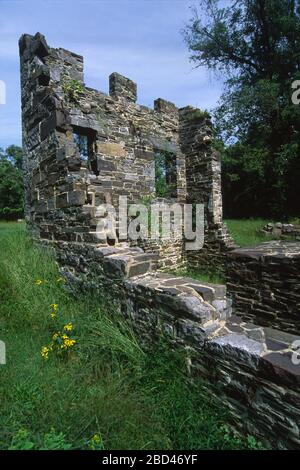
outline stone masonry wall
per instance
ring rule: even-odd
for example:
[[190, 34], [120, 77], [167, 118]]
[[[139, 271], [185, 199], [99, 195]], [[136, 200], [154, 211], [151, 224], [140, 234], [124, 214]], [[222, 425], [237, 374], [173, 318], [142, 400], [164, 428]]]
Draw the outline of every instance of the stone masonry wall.
[[228, 254], [227, 267], [227, 286], [234, 303], [235, 312], [246, 321], [251, 321], [263, 326], [267, 326], [295, 334], [300, 334], [300, 244], [296, 242], [272, 241], [250, 248], [242, 248], [234, 250]]
[[[98, 219], [95, 211], [99, 204], [110, 203], [117, 207], [119, 196], [127, 196], [131, 202], [141, 202], [146, 198], [155, 198], [155, 152], [166, 152], [175, 163], [176, 173], [176, 194], [173, 202], [205, 203], [206, 231], [205, 248], [190, 260], [195, 264], [215, 262], [217, 258], [223, 263], [223, 252], [227, 251], [229, 238], [222, 228], [219, 156], [211, 150], [212, 125], [209, 120], [195, 117], [200, 111], [190, 107], [184, 108], [179, 111], [175, 105], [162, 99], [155, 100], [153, 109], [136, 104], [137, 87], [134, 82], [116, 73], [111, 74], [109, 81], [109, 95], [84, 86], [83, 77], [83, 58], [69, 51], [50, 48], [41, 34], [35, 36], [23, 35], [20, 42], [23, 134], [23, 143], [25, 151], [25, 176], [27, 217], [33, 230], [45, 239], [91, 242], [97, 242], [95, 235]], [[89, 157], [86, 161], [81, 158], [74, 137], [74, 132], [87, 137], [89, 144]], [[179, 267], [185, 262], [182, 247], [175, 243], [169, 265], [175, 261]], [[161, 256], [167, 258], [167, 250], [157, 248]]]
[[189, 106], [180, 110], [180, 136], [183, 153], [186, 155], [186, 168], [187, 202], [192, 203], [200, 203], [204, 204], [205, 210], [205, 225], [204, 248], [201, 250], [192, 250], [187, 253], [187, 260], [188, 264], [192, 269], [201, 266], [203, 270], [210, 271], [222, 271], [225, 264], [225, 256], [226, 252], [234, 247], [233, 241], [229, 235], [226, 227], [223, 223], [222, 216], [221, 173], [221, 168], [219, 154], [212, 147], [213, 134], [212, 125], [209, 115]]
[[[33, 36], [23, 35], [20, 40], [22, 117], [26, 198], [26, 219], [31, 233], [39, 242], [53, 249], [63, 274], [74, 291], [96, 289], [130, 324], [141, 342], [150, 346], [161, 335], [165, 336], [173, 348], [180, 348], [187, 356], [190, 373], [203, 379], [209, 393], [229, 411], [235, 426], [254, 435], [274, 448], [300, 448], [300, 400], [299, 385], [300, 369], [293, 360], [296, 337], [231, 316], [231, 301], [226, 297], [226, 286], [214, 285], [160, 272], [156, 270], [188, 264], [196, 267], [223, 264], [224, 254], [230, 247], [230, 239], [222, 222], [219, 157], [211, 148], [211, 123], [206, 115], [190, 107], [179, 110], [173, 104], [161, 99], [155, 100], [154, 110], [136, 104], [137, 90], [136, 83], [114, 72], [109, 79], [110, 95], [83, 86], [83, 58], [69, 51], [50, 48], [41, 34]], [[103, 202], [116, 204], [120, 195], [126, 195], [134, 202], [155, 196], [155, 151], [167, 152], [176, 162], [176, 202], [205, 203], [205, 248], [197, 252], [185, 253], [181, 242], [137, 243], [135, 247], [119, 239], [111, 247], [108, 239], [100, 244], [96, 236], [97, 216], [96, 207]], [[89, 157], [84, 159], [73, 133], [86, 136]]]

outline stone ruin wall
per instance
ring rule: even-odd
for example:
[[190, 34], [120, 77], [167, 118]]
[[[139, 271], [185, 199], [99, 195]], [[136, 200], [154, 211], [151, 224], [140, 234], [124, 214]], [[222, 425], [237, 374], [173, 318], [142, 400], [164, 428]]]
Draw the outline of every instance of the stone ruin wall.
[[[97, 242], [95, 235], [97, 222], [96, 207], [104, 202], [117, 206], [119, 195], [126, 195], [131, 202], [141, 202], [144, 198], [155, 197], [155, 151], [168, 152], [176, 161], [176, 193], [172, 200], [176, 202], [204, 203], [207, 239], [206, 249], [191, 255], [190, 263], [197, 264], [197, 256], [209, 266], [212, 252], [221, 266], [230, 239], [222, 222], [222, 207], [220, 185], [220, 168], [219, 155], [211, 149], [212, 127], [208, 116], [189, 106], [179, 110], [173, 104], [161, 99], [155, 100], [153, 109], [136, 104], [137, 87], [134, 82], [116, 73], [111, 74], [109, 81], [109, 95], [83, 86], [83, 57], [62, 49], [50, 49], [42, 36], [37, 36], [33, 40], [25, 34], [20, 43], [22, 66], [21, 73], [24, 147], [26, 151], [27, 197], [27, 213], [32, 227], [43, 239], [85, 242]], [[168, 268], [168, 263], [173, 269], [187, 262], [181, 242], [172, 243], [167, 249], [156, 246], [162, 267]], [[92, 149], [93, 161], [82, 161], [73, 138], [73, 131], [87, 135]], [[81, 91], [75, 99], [68, 95], [67, 89], [72, 80], [74, 86], [80, 85]], [[32, 54], [32, 60], [26, 60], [28, 54]], [[155, 248], [151, 242], [150, 246], [151, 252]], [[147, 243], [142, 241], [143, 246], [147, 249]], [[166, 258], [169, 252], [169, 264]]]
[[[34, 36], [23, 35], [20, 40], [23, 139], [25, 157], [24, 175], [26, 190], [26, 210], [28, 227], [35, 238], [53, 251], [70, 288], [77, 292], [92, 289], [113, 306], [116, 312], [129, 322], [142, 344], [148, 345], [163, 335], [175, 349], [180, 348], [186, 355], [190, 374], [203, 380], [209, 394], [227, 409], [236, 428], [254, 435], [273, 448], [300, 448], [300, 369], [291, 360], [294, 342], [299, 337], [254, 324], [232, 314], [231, 302], [226, 295], [226, 286], [210, 284], [156, 271], [158, 267], [168, 268], [188, 263], [192, 266], [222, 265], [230, 240], [222, 223], [219, 158], [211, 148], [212, 130], [210, 120], [190, 106], [179, 110], [172, 104], [160, 99], [155, 101], [154, 110], [136, 104], [136, 84], [116, 73], [110, 76], [110, 95], [83, 86], [83, 57], [65, 50], [50, 48], [40, 33]], [[182, 202], [203, 202], [205, 206], [205, 248], [187, 255], [180, 244], [131, 246], [125, 243], [99, 244], [95, 236], [97, 222], [95, 207], [102, 202], [115, 202], [119, 194], [126, 194], [133, 202], [154, 193], [154, 152], [158, 149], [170, 151], [177, 157], [177, 201]], [[83, 162], [73, 139], [73, 129], [86, 133], [91, 140], [93, 161]], [[65, 85], [70, 79], [82, 84], [82, 89], [75, 103], [67, 97]]]
[[300, 334], [300, 244], [292, 241], [269, 241], [254, 247], [236, 249], [228, 253], [226, 266], [227, 284], [228, 290], [234, 302], [235, 312], [246, 321], [254, 322], [262, 326], [275, 328], [293, 334]]

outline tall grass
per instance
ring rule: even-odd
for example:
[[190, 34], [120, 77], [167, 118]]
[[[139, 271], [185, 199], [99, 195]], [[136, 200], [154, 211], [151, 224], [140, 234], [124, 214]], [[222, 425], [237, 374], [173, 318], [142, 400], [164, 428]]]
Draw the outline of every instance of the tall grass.
[[[92, 436], [97, 435], [97, 448], [116, 449], [226, 449], [255, 448], [259, 445], [253, 439], [233, 436], [228, 427], [226, 413], [215, 405], [202, 389], [201, 384], [186, 384], [184, 358], [162, 345], [150, 353], [144, 351], [131, 331], [111, 309], [104, 299], [96, 299], [87, 293], [84, 297], [74, 298], [68, 294], [61, 280], [56, 264], [48, 253], [33, 246], [26, 234], [24, 225], [15, 223], [0, 223], [0, 339], [5, 341], [7, 349], [7, 365], [0, 365], [0, 448], [43, 449], [94, 448]], [[64, 322], [73, 322], [78, 341], [70, 354], [61, 357], [52, 352], [46, 360], [40, 354], [42, 346], [48, 344], [51, 333], [49, 328], [51, 303], [58, 303], [58, 311]], [[37, 280], [43, 281], [40, 285], [36, 285]]]
[[260, 232], [264, 225], [272, 221], [264, 219], [226, 219], [225, 222], [227, 225], [230, 233], [234, 240], [236, 244], [242, 247], [247, 246], [252, 246], [272, 239], [272, 238], [261, 233]]

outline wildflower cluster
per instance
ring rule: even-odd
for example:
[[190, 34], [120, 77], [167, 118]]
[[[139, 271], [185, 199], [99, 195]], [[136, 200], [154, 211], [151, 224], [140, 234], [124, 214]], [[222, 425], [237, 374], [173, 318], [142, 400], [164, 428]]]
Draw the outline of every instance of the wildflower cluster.
[[58, 306], [57, 304], [51, 304], [50, 306], [51, 310], [50, 313], [50, 317], [53, 319], [55, 319], [57, 314]]
[[50, 350], [50, 348], [51, 347], [43, 346], [41, 350], [41, 354], [44, 359], [48, 359], [49, 354]]
[[90, 440], [89, 443], [89, 448], [92, 450], [104, 450], [104, 447], [102, 438], [100, 434], [94, 434]]
[[[36, 286], [40, 286], [46, 284], [47, 280], [41, 279], [39, 278], [35, 280], [34, 283]], [[66, 283], [65, 278], [61, 277], [60, 277], [56, 279], [56, 283], [59, 284], [64, 284]]]
[[60, 318], [58, 310], [58, 304], [54, 303], [50, 305], [50, 317], [52, 321], [51, 329], [53, 330], [51, 341], [49, 345], [42, 347], [41, 352], [41, 356], [45, 359], [49, 359], [49, 353], [56, 351], [59, 355], [60, 354], [67, 352], [76, 344], [76, 340], [73, 334], [74, 327], [71, 322], [64, 324]]

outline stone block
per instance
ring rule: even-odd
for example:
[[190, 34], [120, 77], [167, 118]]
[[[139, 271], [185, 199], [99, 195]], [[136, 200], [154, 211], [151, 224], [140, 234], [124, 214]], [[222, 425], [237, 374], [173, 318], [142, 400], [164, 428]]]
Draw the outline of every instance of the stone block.
[[148, 272], [150, 268], [150, 262], [144, 261], [146, 262], [143, 262], [135, 263], [129, 266], [127, 272], [128, 277], [138, 276], [144, 274]]
[[124, 98], [128, 101], [132, 102], [136, 102], [137, 96], [137, 85], [131, 80], [115, 72], [110, 75], [109, 80], [109, 92], [112, 97], [120, 97]]
[[65, 113], [61, 112], [63, 111], [58, 110], [51, 113], [51, 115], [43, 121], [41, 122], [40, 129], [40, 133], [41, 141], [42, 141], [50, 135], [53, 130], [57, 128], [60, 129], [65, 129], [69, 124], [69, 120]]
[[97, 149], [98, 153], [111, 156], [118, 156], [122, 157], [126, 155], [126, 152], [123, 144], [121, 144], [113, 142], [98, 142], [97, 145]]
[[[99, 170], [99, 172], [105, 171], [106, 172], [112, 172], [117, 170], [116, 165], [112, 161], [106, 160], [100, 157], [98, 157], [97, 160], [97, 166]], [[107, 156], [107, 153], [106, 154]]]
[[173, 105], [173, 103], [160, 98], [159, 98], [154, 101], [154, 108], [156, 111], [168, 114], [178, 114], [178, 109], [174, 103]]
[[69, 206], [81, 206], [85, 204], [86, 198], [86, 192], [84, 191], [72, 191], [68, 193], [68, 198]]
[[36, 55], [41, 58], [43, 58], [48, 55], [49, 55], [49, 47], [43, 35], [39, 33], [36, 33], [31, 42], [31, 50], [32, 54]]
[[68, 207], [69, 203], [68, 202], [68, 193], [64, 192], [66, 193], [62, 193], [56, 196], [56, 201], [55, 203], [57, 208], [63, 208]]
[[35, 205], [35, 209], [36, 213], [40, 213], [39, 214], [47, 212], [48, 210], [47, 202], [45, 201], [38, 201]]
[[150, 151], [147, 151], [139, 149], [135, 149], [134, 152], [135, 157], [136, 157], [143, 160], [150, 161], [154, 161], [154, 152]]

